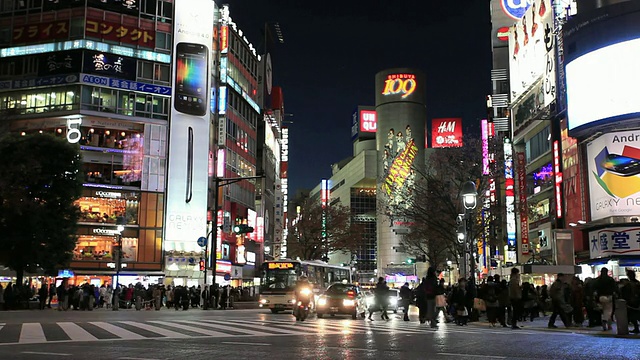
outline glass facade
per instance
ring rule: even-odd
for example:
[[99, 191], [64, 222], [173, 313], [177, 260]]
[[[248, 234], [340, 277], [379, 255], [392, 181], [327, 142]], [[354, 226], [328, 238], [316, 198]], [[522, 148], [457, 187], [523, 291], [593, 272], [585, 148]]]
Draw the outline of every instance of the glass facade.
[[355, 266], [358, 272], [373, 272], [376, 268], [377, 239], [376, 232], [376, 190], [368, 188], [351, 188], [350, 205], [352, 220], [356, 223], [363, 225], [364, 229], [362, 234], [361, 243], [356, 253], [357, 259]]

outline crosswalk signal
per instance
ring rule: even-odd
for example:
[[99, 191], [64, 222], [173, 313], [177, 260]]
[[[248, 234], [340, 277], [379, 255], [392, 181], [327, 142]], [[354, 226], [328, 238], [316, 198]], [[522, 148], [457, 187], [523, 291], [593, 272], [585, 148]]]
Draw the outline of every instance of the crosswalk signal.
[[416, 263], [416, 259], [410, 258], [408, 258], [407, 261], [408, 264], [412, 264]]
[[245, 224], [238, 224], [233, 227], [233, 232], [237, 234], [243, 234], [252, 233], [254, 230], [254, 228], [249, 226]]
[[199, 267], [200, 271], [204, 271], [205, 269], [205, 260], [201, 258], [199, 262]]

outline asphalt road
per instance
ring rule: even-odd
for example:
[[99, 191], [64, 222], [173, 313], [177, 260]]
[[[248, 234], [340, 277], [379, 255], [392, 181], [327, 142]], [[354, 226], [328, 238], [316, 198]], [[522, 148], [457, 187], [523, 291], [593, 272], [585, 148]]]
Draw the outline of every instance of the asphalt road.
[[14, 312], [0, 312], [0, 359], [61, 359], [70, 358], [134, 360], [185, 359], [189, 360], [222, 358], [229, 359], [443, 359], [451, 360], [458, 359], [640, 359], [640, 340], [568, 332], [542, 331], [531, 328], [516, 330], [489, 327], [477, 324], [461, 327], [450, 324], [440, 324], [436, 331], [415, 321], [405, 322], [395, 316], [388, 322], [377, 320], [372, 322], [341, 317], [317, 319], [313, 317], [302, 323], [296, 323], [290, 314], [275, 315], [263, 310], [204, 311], [200, 310], [178, 311], [164, 309], [160, 311], [122, 310], [118, 312], [99, 310], [91, 312], [58, 312], [54, 310]]

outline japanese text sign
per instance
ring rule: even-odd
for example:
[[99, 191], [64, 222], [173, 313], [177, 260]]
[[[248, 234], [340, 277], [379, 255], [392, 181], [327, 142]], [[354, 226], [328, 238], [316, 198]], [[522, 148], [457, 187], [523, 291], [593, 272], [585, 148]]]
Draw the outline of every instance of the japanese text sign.
[[589, 238], [590, 256], [592, 259], [614, 255], [640, 255], [640, 227], [615, 227], [611, 228], [607, 228], [596, 231], [589, 232]]
[[135, 26], [115, 23], [97, 19], [87, 19], [86, 22], [85, 32], [86, 36], [125, 43], [151, 48], [155, 48], [155, 31], [145, 29], [141, 29]]
[[30, 24], [15, 26], [13, 29], [13, 36], [12, 40], [14, 44], [24, 43], [39, 42], [47, 40], [62, 39], [67, 39], [69, 35], [69, 20], [58, 20], [60, 21], [47, 22], [35, 24]]

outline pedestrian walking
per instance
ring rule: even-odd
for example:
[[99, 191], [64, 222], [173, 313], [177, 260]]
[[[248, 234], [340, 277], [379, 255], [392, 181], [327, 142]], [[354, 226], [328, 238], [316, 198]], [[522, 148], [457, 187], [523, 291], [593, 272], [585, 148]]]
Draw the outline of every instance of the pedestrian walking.
[[611, 326], [613, 310], [613, 305], [614, 295], [616, 295], [618, 291], [618, 286], [613, 278], [608, 275], [608, 269], [605, 267], [601, 269], [601, 273], [595, 281], [595, 290], [598, 302], [602, 310], [602, 324], [603, 330], [611, 330]]
[[468, 297], [467, 282], [465, 278], [460, 278], [458, 282], [457, 286], [455, 286], [451, 295], [451, 303], [455, 309], [455, 321], [457, 325], [462, 326], [467, 325], [468, 318], [469, 314], [466, 306]]
[[404, 314], [403, 320], [406, 321], [410, 321], [408, 314], [409, 312], [409, 308], [413, 296], [412, 291], [409, 287], [409, 283], [405, 282], [403, 286], [400, 288], [399, 293], [400, 297], [401, 305], [403, 308], [403, 316]]
[[488, 320], [492, 327], [495, 327], [498, 320], [499, 301], [498, 300], [498, 285], [494, 281], [494, 277], [489, 275], [486, 285], [484, 289], [484, 299], [486, 307], [486, 312]]
[[39, 309], [43, 311], [46, 306], [46, 303], [48, 295], [48, 285], [45, 283], [43, 283], [40, 288], [38, 292], [39, 298]]
[[549, 296], [551, 297], [552, 305], [552, 314], [549, 319], [548, 326], [550, 328], [557, 328], [555, 322], [558, 315], [561, 319], [565, 327], [570, 327], [570, 320], [569, 315], [574, 309], [566, 302], [565, 293], [565, 289], [568, 287], [564, 279], [565, 275], [559, 272], [556, 279], [549, 289]]
[[50, 308], [51, 308], [51, 304], [53, 299], [56, 294], [56, 287], [54, 282], [53, 281], [49, 284], [48, 293], [48, 302], [47, 307]]
[[[374, 297], [376, 306], [380, 307], [381, 315], [381, 320], [389, 320], [389, 316], [388, 316], [387, 312], [389, 293], [389, 289], [385, 282], [383, 277], [379, 277], [378, 282], [374, 291]], [[369, 315], [368, 319], [373, 321], [372, 317], [373, 309], [370, 308]]]
[[631, 332], [636, 334], [640, 332], [639, 324], [640, 320], [640, 282], [636, 278], [636, 273], [632, 270], [627, 270], [628, 283], [623, 286], [621, 290], [621, 296], [626, 302], [629, 323], [633, 324], [634, 328]]
[[520, 283], [520, 273], [519, 269], [514, 267], [511, 271], [511, 275], [508, 286], [509, 292], [509, 297], [512, 309], [512, 313], [511, 326], [512, 329], [521, 329], [517, 324], [517, 320], [518, 321], [522, 315], [522, 291]]

